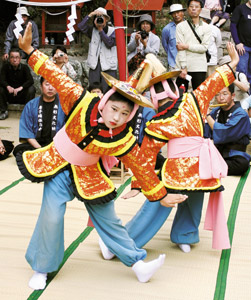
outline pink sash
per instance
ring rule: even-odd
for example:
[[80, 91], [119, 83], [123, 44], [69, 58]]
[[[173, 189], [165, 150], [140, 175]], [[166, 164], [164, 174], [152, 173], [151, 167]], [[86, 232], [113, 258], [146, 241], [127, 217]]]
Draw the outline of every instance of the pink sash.
[[[186, 137], [182, 138], [171, 139], [168, 143], [168, 158], [192, 157], [199, 156], [199, 175], [201, 179], [220, 178], [227, 176], [227, 165], [219, 152], [210, 139], [205, 139], [201, 137]], [[229, 236], [224, 210], [223, 197], [221, 192], [214, 192], [210, 194], [205, 220], [204, 229], [213, 231], [213, 240], [212, 247], [216, 249], [226, 249], [230, 248]]]
[[79, 148], [78, 146], [71, 141], [67, 134], [65, 130], [65, 126], [62, 129], [57, 132], [53, 139], [54, 141], [55, 147], [59, 153], [65, 160], [71, 164], [78, 166], [89, 166], [97, 163], [101, 157], [103, 165], [107, 172], [109, 174], [112, 167], [117, 164], [118, 161], [117, 158], [110, 156], [105, 156], [107, 155], [102, 156], [88, 153]]
[[191, 157], [199, 156], [199, 175], [201, 179], [222, 178], [227, 176], [228, 167], [226, 163], [217, 149], [213, 143], [210, 139], [206, 139], [198, 136], [199, 137], [188, 137], [172, 139], [168, 142], [168, 158]]

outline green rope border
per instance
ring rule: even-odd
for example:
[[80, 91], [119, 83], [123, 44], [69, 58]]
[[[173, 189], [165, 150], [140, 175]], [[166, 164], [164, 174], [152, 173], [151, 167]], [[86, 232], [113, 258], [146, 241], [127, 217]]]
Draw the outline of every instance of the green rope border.
[[[231, 253], [231, 248], [222, 251], [216, 282], [216, 284], [214, 296], [214, 300], [224, 300], [225, 296], [227, 279], [228, 272]], [[240, 198], [242, 191], [250, 171], [250, 167], [246, 172], [240, 179], [234, 195], [233, 198], [231, 206], [227, 223], [229, 234], [230, 244], [232, 247], [232, 242], [234, 233], [236, 218], [237, 215]]]
[[[29, 297], [28, 296], [27, 300], [37, 300], [45, 290], [58, 273], [63, 266], [79, 245], [81, 243], [86, 239], [93, 229], [93, 228], [88, 226], [79, 236], [76, 240], [72, 242], [70, 246], [65, 250], [63, 260], [58, 269], [58, 270], [49, 274], [48, 277], [44, 290], [37, 290], [33, 291]], [[131, 178], [132, 177], [128, 178], [126, 182], [119, 186], [117, 190], [117, 195], [115, 199], [113, 200], [117, 200], [118, 198], [124, 190], [130, 183], [131, 182]]]
[[6, 192], [10, 189], [12, 188], [18, 184], [26, 178], [24, 177], [21, 178], [15, 181], [8, 186], [4, 188], [1, 190], [0, 191], [0, 195], [1, 195]]

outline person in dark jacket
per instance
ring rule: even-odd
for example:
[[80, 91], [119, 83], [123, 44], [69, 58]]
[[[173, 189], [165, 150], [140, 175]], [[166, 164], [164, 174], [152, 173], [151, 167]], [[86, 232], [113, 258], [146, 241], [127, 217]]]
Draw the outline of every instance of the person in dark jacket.
[[10, 52], [9, 62], [3, 65], [1, 70], [0, 77], [0, 120], [5, 120], [8, 116], [8, 103], [15, 104], [25, 104], [29, 101], [35, 97], [36, 89], [35, 91], [34, 82], [29, 67], [26, 65], [21, 63], [21, 54], [19, 49], [12, 49]]
[[[39, 46], [39, 33], [38, 28], [35, 22], [29, 19], [30, 15], [26, 7], [22, 6], [17, 8], [17, 13], [21, 14], [23, 20], [23, 24], [21, 25], [22, 29], [20, 33], [22, 36], [24, 32], [29, 21], [30, 22], [32, 23], [32, 46], [37, 49]], [[2, 57], [3, 61], [7, 61], [9, 57], [11, 48], [18, 48], [18, 40], [14, 34], [14, 30], [16, 27], [15, 23], [18, 21], [16, 19], [12, 21], [11, 22], [8, 27], [6, 32], [6, 36], [4, 44], [4, 53]], [[26, 54], [22, 51], [20, 49], [21, 56], [22, 58], [26, 58]]]

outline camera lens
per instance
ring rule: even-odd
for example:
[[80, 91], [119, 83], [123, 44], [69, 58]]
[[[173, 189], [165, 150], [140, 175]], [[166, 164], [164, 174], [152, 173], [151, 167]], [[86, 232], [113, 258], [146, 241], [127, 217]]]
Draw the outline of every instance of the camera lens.
[[104, 22], [104, 18], [101, 16], [97, 16], [96, 20], [97, 24], [103, 24]]
[[64, 53], [58, 53], [60, 54], [57, 56], [62, 57], [64, 56]]
[[141, 37], [143, 40], [147, 38], [149, 34], [145, 31], [141, 31], [140, 33]]

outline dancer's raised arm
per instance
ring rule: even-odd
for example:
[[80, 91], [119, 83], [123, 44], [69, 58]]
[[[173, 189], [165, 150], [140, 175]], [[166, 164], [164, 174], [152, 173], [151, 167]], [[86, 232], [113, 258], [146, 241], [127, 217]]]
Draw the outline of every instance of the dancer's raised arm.
[[48, 56], [44, 54], [39, 50], [35, 49], [31, 46], [32, 28], [32, 24], [28, 22], [25, 32], [23, 36], [19, 35], [19, 47], [29, 56], [28, 63], [35, 73], [40, 75], [43, 77], [57, 90], [62, 108], [65, 114], [68, 115], [75, 102], [79, 99], [82, 94], [84, 90], [82, 86], [79, 85], [75, 82], [62, 71], [59, 67], [49, 60]]

